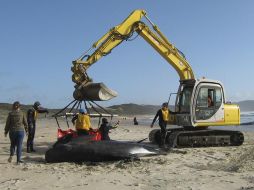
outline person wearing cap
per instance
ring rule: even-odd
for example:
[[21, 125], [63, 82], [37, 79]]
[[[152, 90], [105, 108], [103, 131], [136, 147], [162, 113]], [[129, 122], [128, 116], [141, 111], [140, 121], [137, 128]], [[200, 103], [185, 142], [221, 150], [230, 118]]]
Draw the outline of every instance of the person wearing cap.
[[151, 124], [151, 128], [152, 128], [154, 124], [158, 117], [159, 117], [159, 125], [161, 129], [160, 131], [161, 135], [161, 140], [160, 147], [165, 148], [166, 132], [167, 134], [166, 128], [168, 120], [169, 122], [170, 114], [174, 114], [174, 112], [171, 112], [168, 107], [168, 103], [166, 102], [162, 104], [162, 108], [158, 110]]
[[40, 107], [40, 102], [36, 101], [33, 106], [33, 107], [28, 110], [27, 113], [28, 132], [27, 145], [27, 153], [34, 152], [35, 152], [34, 145], [34, 140], [36, 128], [36, 122], [38, 115], [38, 113], [48, 113], [48, 110], [44, 108]]
[[13, 103], [13, 107], [12, 110], [8, 115], [5, 127], [4, 132], [5, 137], [7, 137], [8, 132], [11, 143], [10, 150], [10, 156], [8, 160], [8, 162], [11, 162], [16, 148], [17, 162], [18, 164], [23, 162], [21, 159], [22, 150], [22, 146], [24, 135], [24, 129], [27, 134], [28, 129], [27, 126], [27, 122], [24, 114], [20, 109], [20, 103], [17, 101]]
[[85, 135], [89, 135], [89, 130], [92, 130], [91, 126], [90, 117], [85, 111], [84, 109], [79, 109], [79, 113], [73, 117], [72, 122], [74, 126], [75, 123], [75, 126], [78, 136]]
[[110, 130], [118, 127], [119, 123], [119, 121], [113, 126], [109, 125], [108, 120], [106, 118], [102, 118], [102, 123], [99, 129], [99, 130], [101, 133], [102, 139], [100, 140], [110, 140], [109, 133]]

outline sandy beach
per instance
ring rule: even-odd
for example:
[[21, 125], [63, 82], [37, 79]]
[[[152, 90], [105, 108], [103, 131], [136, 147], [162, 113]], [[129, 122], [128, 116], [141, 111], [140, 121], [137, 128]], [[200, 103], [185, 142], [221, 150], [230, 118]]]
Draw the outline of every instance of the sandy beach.
[[[124, 161], [97, 163], [85, 163], [81, 164], [69, 163], [47, 164], [44, 160], [44, 155], [47, 150], [56, 140], [57, 125], [54, 119], [46, 119], [38, 120], [35, 142], [36, 153], [25, 153], [26, 136], [23, 145], [23, 153], [22, 157], [25, 162], [24, 164], [16, 165], [16, 156], [13, 163], [8, 163], [7, 160], [9, 156], [9, 138], [5, 138], [3, 134], [4, 123], [1, 122], [0, 127], [2, 131], [2, 136], [0, 140], [0, 189], [18, 190], [39, 189], [96, 189], [113, 190], [164, 189], [206, 189], [210, 190], [221, 189], [228, 189], [232, 190], [243, 189], [254, 189], [254, 132], [245, 132], [245, 141], [243, 145], [238, 147], [187, 148], [175, 149], [166, 155], [147, 157], [143, 158], [139, 161], [128, 162]], [[113, 140], [128, 140], [137, 141], [146, 138], [151, 128], [148, 126], [133, 126], [131, 117], [124, 120], [121, 118], [115, 118], [115, 120], [120, 119], [121, 123], [119, 128], [112, 130], [110, 135]], [[93, 125], [95, 129], [98, 124], [95, 120]], [[144, 143], [150, 143], [147, 139]], [[62, 128], [66, 128], [65, 124]]]

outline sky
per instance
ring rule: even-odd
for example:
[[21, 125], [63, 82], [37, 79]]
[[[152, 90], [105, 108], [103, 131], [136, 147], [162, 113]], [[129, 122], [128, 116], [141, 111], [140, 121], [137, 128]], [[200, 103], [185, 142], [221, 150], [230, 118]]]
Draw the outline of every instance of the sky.
[[[0, 0], [0, 102], [6, 102], [11, 103], [17, 100], [24, 104], [31, 104], [39, 100], [44, 107], [55, 108], [61, 108], [71, 101], [74, 88], [74, 84], [71, 79], [71, 71], [72, 61], [76, 59], [111, 28], [121, 23], [134, 9], [144, 9], [149, 17], [160, 29], [170, 42], [184, 53], [195, 74], [196, 78], [204, 77], [221, 81], [225, 88], [227, 100], [231, 101], [254, 100], [254, 89], [252, 85], [254, 68], [254, 1], [250, 0], [205, 0], [138, 0], [121, 1], [117, 0], [72, 0], [45, 0], [41, 1], [27, 0], [20, 1], [16, 0]], [[133, 41], [124, 42], [89, 68], [88, 74], [96, 82], [102, 82], [112, 89], [118, 92], [118, 97], [100, 104], [106, 106], [126, 103], [147, 104], [157, 105], [168, 100], [169, 94], [177, 91], [179, 83], [179, 77], [174, 69], [147, 43], [139, 36]]]

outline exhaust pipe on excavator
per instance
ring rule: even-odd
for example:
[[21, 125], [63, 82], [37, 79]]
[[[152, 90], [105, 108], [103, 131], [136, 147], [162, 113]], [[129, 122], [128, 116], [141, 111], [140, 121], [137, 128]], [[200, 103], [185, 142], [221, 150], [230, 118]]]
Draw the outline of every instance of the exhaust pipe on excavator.
[[76, 86], [75, 85], [75, 90], [73, 94], [74, 99], [77, 100], [81, 101], [85, 100], [92, 101], [104, 101], [109, 100], [117, 96], [117, 92], [114, 91], [110, 89], [103, 83], [95, 83], [89, 82], [84, 84], [83, 84]]

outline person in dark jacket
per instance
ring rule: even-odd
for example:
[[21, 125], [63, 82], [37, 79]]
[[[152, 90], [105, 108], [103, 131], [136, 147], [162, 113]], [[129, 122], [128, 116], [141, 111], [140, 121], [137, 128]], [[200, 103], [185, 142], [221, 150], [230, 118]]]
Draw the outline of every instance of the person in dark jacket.
[[138, 125], [138, 122], [136, 117], [135, 116], [133, 120], [134, 124], [134, 125]]
[[28, 130], [27, 147], [27, 153], [34, 152], [35, 152], [34, 145], [34, 140], [36, 128], [36, 120], [39, 112], [40, 113], [48, 113], [48, 110], [44, 108], [40, 107], [40, 102], [36, 101], [33, 106], [32, 108], [27, 111], [27, 116]]
[[9, 132], [9, 137], [11, 142], [10, 151], [10, 156], [8, 160], [8, 162], [11, 162], [16, 148], [17, 162], [18, 164], [23, 162], [21, 159], [22, 150], [22, 146], [24, 135], [24, 128], [27, 134], [28, 129], [27, 128], [27, 122], [24, 114], [20, 109], [20, 103], [17, 101], [13, 103], [13, 109], [8, 115], [4, 131], [5, 138]]
[[154, 124], [158, 117], [159, 117], [159, 125], [161, 129], [160, 134], [161, 132], [161, 140], [160, 147], [165, 148], [166, 133], [167, 133], [166, 129], [167, 123], [169, 120], [169, 118], [170, 114], [174, 114], [174, 112], [171, 112], [168, 108], [168, 103], [166, 102], [162, 104], [162, 108], [158, 110], [152, 122], [151, 127], [152, 128]]
[[109, 133], [110, 130], [118, 127], [119, 123], [119, 121], [113, 126], [109, 125], [108, 120], [106, 118], [102, 118], [102, 123], [99, 129], [99, 132], [100, 130], [102, 136], [102, 140], [110, 140]]

